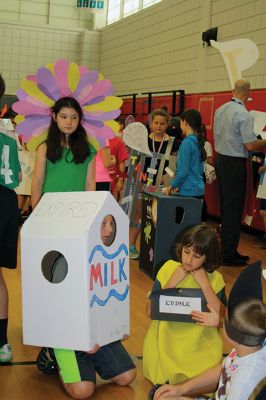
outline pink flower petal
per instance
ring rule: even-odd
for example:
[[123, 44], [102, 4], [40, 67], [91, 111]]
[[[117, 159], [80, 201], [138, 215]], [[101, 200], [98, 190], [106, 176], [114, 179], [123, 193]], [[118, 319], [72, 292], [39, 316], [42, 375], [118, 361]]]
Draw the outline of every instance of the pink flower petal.
[[65, 60], [59, 60], [54, 64], [55, 76], [56, 84], [60, 94], [60, 97], [68, 96], [70, 91], [68, 87], [68, 74], [69, 62]]
[[47, 107], [33, 104], [24, 100], [26, 101], [19, 101], [13, 104], [13, 110], [19, 114], [21, 114], [25, 116], [34, 114], [41, 115], [46, 115], [50, 116], [51, 114], [51, 112], [49, 108]]

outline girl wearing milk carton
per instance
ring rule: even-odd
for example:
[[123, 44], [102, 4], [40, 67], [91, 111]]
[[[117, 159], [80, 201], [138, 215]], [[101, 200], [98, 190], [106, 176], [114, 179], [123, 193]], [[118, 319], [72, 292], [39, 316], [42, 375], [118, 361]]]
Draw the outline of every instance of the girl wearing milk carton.
[[[205, 327], [195, 312], [192, 316], [196, 323], [153, 320], [144, 339], [143, 360], [143, 366], [144, 376], [155, 384], [162, 384], [168, 381], [173, 384], [189, 379], [203, 372], [221, 361], [222, 357], [223, 344], [217, 328], [212, 326], [208, 326], [208, 322], [204, 322]], [[158, 272], [152, 291], [170, 288], [196, 288], [201, 289], [209, 308], [221, 313], [224, 308], [222, 302], [225, 302], [225, 285], [221, 274], [215, 270], [219, 267], [219, 244], [214, 231], [205, 224], [192, 227], [183, 235], [180, 247], [177, 252], [181, 259], [181, 263], [171, 260], [167, 261]], [[150, 316], [150, 300], [148, 300], [147, 312]]]

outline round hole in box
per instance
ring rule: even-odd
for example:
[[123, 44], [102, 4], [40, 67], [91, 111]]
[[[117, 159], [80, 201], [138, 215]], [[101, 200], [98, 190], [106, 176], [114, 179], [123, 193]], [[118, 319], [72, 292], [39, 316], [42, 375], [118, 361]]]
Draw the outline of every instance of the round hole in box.
[[101, 223], [100, 234], [100, 235], [102, 242], [105, 246], [109, 246], [114, 242], [116, 235], [116, 222], [114, 218], [111, 214], [107, 214], [103, 219]]
[[68, 272], [68, 264], [63, 254], [57, 251], [53, 250], [48, 252], [44, 255], [44, 256], [41, 263], [41, 267], [43, 275], [49, 282], [54, 283], [58, 283], [62, 282], [65, 278]]

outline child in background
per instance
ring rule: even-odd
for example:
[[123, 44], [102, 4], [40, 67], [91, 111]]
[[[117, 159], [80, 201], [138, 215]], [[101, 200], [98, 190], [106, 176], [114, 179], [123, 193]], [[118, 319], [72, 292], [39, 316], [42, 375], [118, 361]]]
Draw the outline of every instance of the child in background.
[[125, 176], [126, 160], [128, 160], [128, 153], [126, 147], [121, 138], [117, 136], [117, 137], [110, 139], [109, 142], [110, 154], [115, 157], [116, 163], [113, 167], [109, 169], [109, 173], [111, 178], [111, 191], [113, 195], [118, 202], [120, 201], [122, 196]]
[[95, 149], [88, 143], [85, 129], [82, 127], [81, 122], [83, 115], [82, 110], [78, 102], [73, 97], [65, 97], [56, 101], [52, 109], [52, 116], [47, 138], [46, 142], [40, 145], [37, 150], [33, 177], [32, 182], [32, 207], [34, 208], [39, 201], [43, 193], [50, 192], [63, 192], [72, 191], [95, 190]]
[[[152, 120], [150, 127], [151, 127], [151, 132], [148, 137], [148, 145], [149, 149], [154, 155], [157, 153], [165, 154], [170, 136], [166, 132], [170, 118], [168, 113], [163, 109], [158, 109], [153, 111], [151, 118]], [[139, 254], [136, 248], [136, 242], [140, 231], [139, 222], [141, 218], [141, 213], [142, 201], [143, 200], [139, 199], [135, 215], [135, 225], [139, 227], [130, 227], [129, 241], [130, 247], [130, 259], [139, 259]], [[144, 174], [151, 165], [151, 158], [147, 157], [144, 168]], [[171, 152], [172, 155], [175, 155], [178, 147], [176, 142], [174, 142]], [[158, 171], [160, 163], [159, 159], [154, 169]], [[170, 164], [167, 160], [165, 163], [165, 168]], [[155, 184], [156, 178], [156, 174], [153, 179], [153, 184]], [[164, 175], [161, 180], [164, 181], [165, 177]], [[144, 184], [143, 187], [144, 190]]]
[[115, 120], [117, 121], [119, 125], [119, 130], [118, 135], [121, 139], [122, 138], [124, 129], [125, 129], [125, 119], [120, 116], [121, 117], [119, 117]]
[[[238, 400], [265, 399], [266, 391], [265, 381], [266, 375], [266, 348], [265, 344], [266, 332], [266, 306], [262, 301], [262, 291], [260, 263], [256, 263], [247, 267], [240, 275], [234, 285], [230, 293], [228, 304], [228, 311], [224, 326], [225, 339], [235, 347], [233, 349], [223, 362], [218, 364], [204, 373], [179, 385], [164, 385], [157, 390], [153, 400], [189, 400], [193, 398], [185, 396], [188, 395], [215, 391], [215, 400]], [[213, 317], [218, 322], [220, 317], [212, 310]], [[206, 397], [192, 397], [198, 400], [206, 399]]]
[[109, 173], [109, 168], [111, 168], [116, 164], [116, 160], [115, 156], [111, 155], [110, 150], [109, 143], [107, 146], [102, 148], [97, 151], [96, 160], [95, 176], [96, 186], [96, 190], [99, 191], [110, 191], [111, 179]]
[[[18, 152], [16, 140], [10, 136], [8, 132], [0, 122], [0, 199], [1, 218], [0, 229], [0, 363], [10, 362], [13, 356], [11, 347], [8, 343], [7, 335], [8, 317], [8, 291], [4, 279], [2, 269], [7, 268], [12, 269], [16, 268], [17, 258], [17, 249], [18, 225], [19, 219], [17, 197], [14, 188], [16, 188], [21, 180], [21, 169], [18, 157]], [[5, 82], [0, 74], [0, 99], [5, 92]]]
[[[162, 384], [168, 380], [172, 384], [184, 381], [197, 375], [220, 362], [222, 358], [223, 343], [217, 328], [210, 325], [204, 326], [197, 324], [184, 322], [162, 321], [153, 320], [144, 339], [143, 358], [143, 371], [146, 378], [155, 384]], [[221, 274], [215, 270], [219, 267], [219, 244], [214, 231], [206, 225], [198, 225], [189, 229], [183, 236], [178, 252], [182, 263], [170, 260], [165, 263], [158, 272], [152, 291], [169, 288], [198, 288], [202, 290], [209, 308], [221, 313], [225, 299], [225, 285]], [[201, 323], [196, 314], [193, 318]], [[148, 315], [149, 313], [150, 300], [148, 300]]]
[[202, 119], [200, 114], [197, 110], [189, 109], [184, 112], [181, 116], [181, 128], [185, 136], [179, 148], [176, 166], [175, 178], [165, 190], [165, 195], [170, 195], [173, 190], [181, 196], [185, 196], [194, 197], [200, 199], [204, 199], [204, 187], [205, 187], [203, 179], [203, 163], [206, 159], [206, 152], [204, 148], [204, 140], [202, 128]]

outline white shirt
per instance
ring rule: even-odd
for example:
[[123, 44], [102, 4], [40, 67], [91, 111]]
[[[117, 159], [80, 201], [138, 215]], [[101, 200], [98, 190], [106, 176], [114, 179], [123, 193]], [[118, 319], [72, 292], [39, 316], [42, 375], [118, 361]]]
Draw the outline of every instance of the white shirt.
[[215, 397], [216, 400], [247, 400], [252, 392], [262, 379], [266, 377], [266, 345], [261, 350], [249, 355], [241, 357], [237, 356], [236, 350], [234, 348], [224, 361], [218, 387]]

